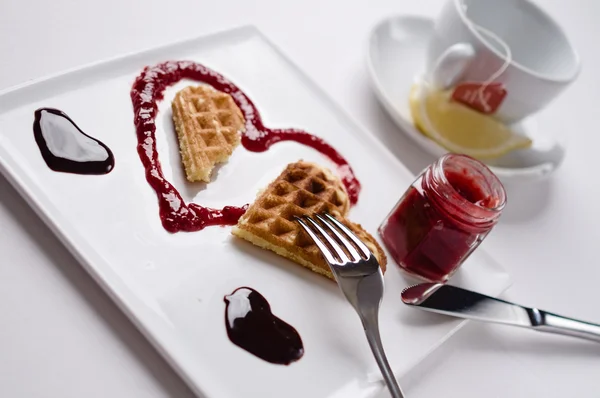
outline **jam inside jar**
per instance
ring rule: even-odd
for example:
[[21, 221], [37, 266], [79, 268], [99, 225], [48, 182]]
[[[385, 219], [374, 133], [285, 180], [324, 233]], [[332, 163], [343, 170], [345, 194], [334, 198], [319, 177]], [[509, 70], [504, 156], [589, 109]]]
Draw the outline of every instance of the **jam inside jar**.
[[385, 245], [397, 264], [405, 271], [426, 280], [436, 282], [445, 282], [481, 242], [497, 222], [506, 203], [506, 193], [500, 181], [484, 164], [468, 156], [448, 153], [440, 158], [421, 173], [405, 193], [379, 228], [379, 232]]

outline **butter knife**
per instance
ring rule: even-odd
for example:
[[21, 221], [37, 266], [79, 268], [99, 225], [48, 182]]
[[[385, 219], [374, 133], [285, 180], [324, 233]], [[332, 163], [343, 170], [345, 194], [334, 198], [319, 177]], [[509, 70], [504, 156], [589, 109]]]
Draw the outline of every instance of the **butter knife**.
[[480, 321], [510, 325], [528, 328], [538, 331], [564, 335], [600, 342], [600, 325], [558, 315], [535, 308], [529, 308], [450, 285], [431, 283], [422, 283], [404, 289], [401, 296], [404, 303], [421, 309], [451, 316], [465, 318]]

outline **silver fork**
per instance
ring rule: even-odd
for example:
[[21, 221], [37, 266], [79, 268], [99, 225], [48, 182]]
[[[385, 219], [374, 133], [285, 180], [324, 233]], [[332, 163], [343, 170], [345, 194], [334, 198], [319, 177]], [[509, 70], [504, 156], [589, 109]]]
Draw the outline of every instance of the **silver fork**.
[[316, 215], [318, 222], [308, 216], [296, 219], [317, 245], [330, 267], [341, 290], [357, 312], [362, 322], [368, 342], [388, 388], [393, 398], [404, 398], [404, 395], [394, 376], [387, 359], [381, 341], [378, 322], [378, 315], [384, 289], [383, 275], [377, 260], [365, 244], [358, 239], [355, 234], [329, 214]]

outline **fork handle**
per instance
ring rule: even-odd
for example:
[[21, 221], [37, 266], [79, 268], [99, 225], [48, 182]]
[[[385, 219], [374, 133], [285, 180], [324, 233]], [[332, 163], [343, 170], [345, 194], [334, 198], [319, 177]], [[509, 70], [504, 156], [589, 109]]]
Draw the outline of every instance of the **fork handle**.
[[405, 397], [394, 375], [389, 364], [381, 341], [379, 329], [377, 312], [370, 314], [361, 314], [361, 318], [367, 339], [373, 354], [387, 386], [392, 398], [405, 398]]

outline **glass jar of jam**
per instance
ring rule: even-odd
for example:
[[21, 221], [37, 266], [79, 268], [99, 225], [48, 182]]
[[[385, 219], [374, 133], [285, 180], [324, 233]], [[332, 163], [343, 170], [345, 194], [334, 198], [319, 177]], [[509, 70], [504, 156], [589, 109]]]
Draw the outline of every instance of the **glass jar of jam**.
[[379, 228], [379, 232], [385, 245], [398, 265], [407, 272], [426, 280], [436, 282], [445, 282], [482, 241], [497, 222], [505, 205], [506, 193], [499, 179], [482, 163], [466, 155], [448, 154], [440, 158], [421, 173], [405, 193]]

